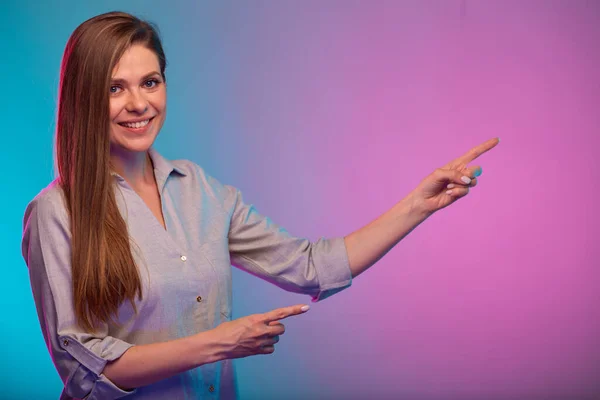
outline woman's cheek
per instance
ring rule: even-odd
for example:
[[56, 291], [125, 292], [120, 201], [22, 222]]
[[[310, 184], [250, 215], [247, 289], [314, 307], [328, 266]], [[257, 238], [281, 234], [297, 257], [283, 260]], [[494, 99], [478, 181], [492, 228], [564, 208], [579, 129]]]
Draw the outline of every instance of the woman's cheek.
[[123, 107], [122, 106], [118, 100], [115, 100], [111, 99], [109, 106], [110, 119], [112, 120], [116, 119]]

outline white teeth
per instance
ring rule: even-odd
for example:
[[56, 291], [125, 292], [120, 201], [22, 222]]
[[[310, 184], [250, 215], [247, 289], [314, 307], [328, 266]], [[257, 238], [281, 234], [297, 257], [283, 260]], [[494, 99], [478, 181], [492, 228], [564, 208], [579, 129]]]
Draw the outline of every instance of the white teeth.
[[145, 126], [149, 123], [149, 119], [143, 121], [131, 123], [120, 123], [124, 126], [131, 128], [141, 128]]

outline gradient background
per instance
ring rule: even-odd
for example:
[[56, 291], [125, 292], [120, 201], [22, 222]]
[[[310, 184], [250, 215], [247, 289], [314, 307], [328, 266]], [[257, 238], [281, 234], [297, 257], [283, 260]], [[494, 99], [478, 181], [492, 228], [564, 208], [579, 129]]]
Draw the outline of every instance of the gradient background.
[[[313, 239], [345, 235], [369, 222], [401, 199], [436, 168], [491, 137], [501, 137], [499, 146], [475, 162], [484, 168], [479, 185], [466, 197], [428, 219], [347, 290], [313, 306], [309, 313], [287, 321], [287, 331], [274, 354], [237, 361], [241, 399], [311, 398], [316, 399], [600, 399], [600, 277], [599, 225], [600, 0], [535, 1], [416, 1], [125, 1], [83, 2], [3, 1], [0, 6], [0, 49], [4, 94], [0, 99], [2, 113], [3, 211], [0, 247], [3, 254], [2, 307], [0, 398], [56, 399], [62, 387], [43, 342], [20, 249], [22, 216], [28, 201], [53, 179], [53, 136], [59, 66], [63, 48], [72, 30], [87, 18], [119, 8], [159, 23], [168, 59], [169, 115], [155, 146], [167, 157], [192, 159], [221, 181], [241, 188], [246, 200], [295, 235]], [[310, 300], [306, 297], [288, 293], [236, 269], [234, 275], [235, 318]]]

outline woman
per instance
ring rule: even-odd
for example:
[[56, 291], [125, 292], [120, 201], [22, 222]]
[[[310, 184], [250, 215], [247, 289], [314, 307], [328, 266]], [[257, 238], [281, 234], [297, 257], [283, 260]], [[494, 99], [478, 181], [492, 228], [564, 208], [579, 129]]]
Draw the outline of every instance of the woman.
[[153, 26], [126, 13], [113, 12], [97, 16], [81, 24], [70, 37], [62, 60], [55, 153], [60, 176], [30, 202], [24, 216], [23, 256], [29, 268], [32, 289], [43, 334], [54, 363], [65, 385], [61, 398], [107, 399], [123, 397], [145, 399], [236, 398], [233, 358], [272, 353], [285, 327], [278, 320], [305, 312], [309, 306], [303, 304], [231, 320], [231, 263], [289, 291], [308, 294], [317, 302], [351, 285], [352, 279], [371, 266], [408, 233], [429, 216], [467, 194], [481, 173], [481, 168], [466, 165], [499, 142], [493, 138], [428, 176], [412, 193], [372, 223], [343, 238], [321, 239], [314, 243], [292, 236], [243, 201], [240, 191], [207, 175], [201, 167], [187, 160], [167, 161], [152, 146], [166, 117], [166, 61], [161, 42]]

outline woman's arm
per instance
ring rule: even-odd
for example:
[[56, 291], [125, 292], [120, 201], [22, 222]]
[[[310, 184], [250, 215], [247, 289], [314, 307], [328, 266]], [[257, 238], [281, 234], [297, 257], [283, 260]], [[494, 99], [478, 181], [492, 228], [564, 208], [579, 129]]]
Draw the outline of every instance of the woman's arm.
[[117, 359], [106, 364], [103, 373], [108, 379], [123, 390], [129, 390], [150, 384], [196, 367], [223, 359], [222, 355], [218, 354], [219, 346], [213, 331], [207, 331], [195, 335], [166, 342], [132, 346]]
[[166, 342], [135, 346], [131, 347], [116, 360], [109, 363], [105, 366], [104, 375], [111, 381], [122, 389], [127, 390], [150, 384], [204, 364], [210, 363], [225, 359], [239, 358], [261, 354], [270, 354], [274, 352], [274, 344], [279, 341], [279, 336], [285, 332], [285, 326], [277, 321], [291, 316], [305, 313], [310, 307], [301, 304], [278, 309], [262, 314], [256, 314], [223, 323], [214, 329], [191, 336]]
[[389, 210], [367, 225], [344, 237], [352, 276], [354, 278], [366, 270], [375, 263], [408, 234], [432, 214], [426, 212], [414, 202], [414, 195], [410, 194], [395, 205]]
[[420, 224], [435, 212], [448, 206], [469, 193], [469, 188], [477, 186], [477, 178], [482, 172], [481, 166], [467, 166], [470, 162], [495, 147], [499, 142], [499, 138], [492, 138], [470, 150], [462, 156], [437, 169], [423, 180], [409, 195], [398, 203], [391, 209], [369, 224], [344, 238], [346, 244], [350, 266], [353, 278], [366, 270], [381, 258], [393, 247]]

